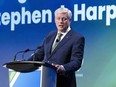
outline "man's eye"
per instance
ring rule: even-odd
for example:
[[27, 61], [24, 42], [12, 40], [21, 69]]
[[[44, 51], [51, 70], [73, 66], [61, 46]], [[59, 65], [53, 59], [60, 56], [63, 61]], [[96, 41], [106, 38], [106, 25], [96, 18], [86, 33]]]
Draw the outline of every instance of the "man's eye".
[[57, 20], [61, 20], [64, 21], [68, 19], [66, 18], [57, 18]]

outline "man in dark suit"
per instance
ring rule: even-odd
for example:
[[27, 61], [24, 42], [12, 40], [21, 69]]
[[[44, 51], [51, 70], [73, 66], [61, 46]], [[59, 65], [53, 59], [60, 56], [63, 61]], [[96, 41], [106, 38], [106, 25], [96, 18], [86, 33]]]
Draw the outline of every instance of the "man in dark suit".
[[84, 49], [84, 45], [85, 41], [84, 37], [80, 34], [75, 32], [70, 26], [72, 16], [72, 12], [69, 9], [65, 8], [58, 8], [55, 12], [55, 24], [56, 22], [57, 31], [50, 32], [46, 38], [45, 39], [40, 50], [39, 50], [34, 54], [35, 60], [36, 61], [42, 61], [47, 62], [51, 64], [57, 68], [57, 87], [76, 87], [76, 83], [75, 72], [76, 71], [81, 67], [83, 57]]

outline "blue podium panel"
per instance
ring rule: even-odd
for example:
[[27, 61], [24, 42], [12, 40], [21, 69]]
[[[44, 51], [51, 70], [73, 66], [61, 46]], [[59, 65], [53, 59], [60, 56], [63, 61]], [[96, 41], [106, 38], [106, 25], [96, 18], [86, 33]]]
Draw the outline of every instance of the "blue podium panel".
[[10, 87], [40, 87], [40, 82], [41, 84], [40, 80], [41, 82], [41, 70], [38, 69], [38, 70], [32, 72], [26, 73], [14, 72], [16, 71], [9, 70], [9, 75]]
[[43, 79], [42, 79], [41, 83], [41, 87], [56, 87], [56, 82], [57, 74], [55, 69], [49, 68], [45, 66], [40, 67], [42, 68], [42, 70], [41, 75]]

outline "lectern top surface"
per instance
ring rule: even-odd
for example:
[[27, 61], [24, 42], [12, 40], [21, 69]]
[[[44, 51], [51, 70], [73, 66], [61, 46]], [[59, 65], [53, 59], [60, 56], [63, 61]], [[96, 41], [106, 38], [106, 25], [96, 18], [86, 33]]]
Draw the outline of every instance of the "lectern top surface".
[[11, 69], [18, 72], [22, 72], [26, 73], [27, 72], [31, 72], [37, 69], [41, 66], [43, 66], [41, 65], [47, 66], [55, 68], [53, 66], [45, 62], [31, 61], [12, 61], [14, 62], [10, 62], [3, 64], [3, 66], [9, 69]]

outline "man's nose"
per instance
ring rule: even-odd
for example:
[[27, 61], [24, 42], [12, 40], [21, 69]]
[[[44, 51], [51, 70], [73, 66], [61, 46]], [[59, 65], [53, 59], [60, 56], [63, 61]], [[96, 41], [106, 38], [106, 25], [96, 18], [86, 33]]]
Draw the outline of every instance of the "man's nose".
[[59, 20], [60, 23], [64, 23], [64, 20], [62, 19]]

